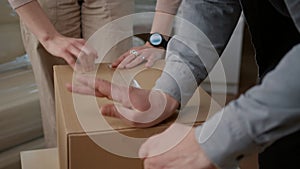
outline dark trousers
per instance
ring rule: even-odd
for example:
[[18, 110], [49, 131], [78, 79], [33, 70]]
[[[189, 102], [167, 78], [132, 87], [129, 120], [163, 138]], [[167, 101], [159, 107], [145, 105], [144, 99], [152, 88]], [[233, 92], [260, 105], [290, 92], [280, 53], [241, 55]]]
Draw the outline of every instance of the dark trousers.
[[259, 165], [260, 169], [299, 169], [300, 167], [300, 131], [298, 131], [294, 133], [283, 138], [279, 140], [274, 143], [263, 152], [259, 155]]

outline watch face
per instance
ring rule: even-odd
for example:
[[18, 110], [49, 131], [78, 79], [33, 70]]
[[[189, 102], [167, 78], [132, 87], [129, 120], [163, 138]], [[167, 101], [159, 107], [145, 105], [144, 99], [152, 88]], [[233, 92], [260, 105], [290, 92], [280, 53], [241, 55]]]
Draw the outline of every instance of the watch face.
[[156, 33], [155, 33], [151, 35], [149, 40], [151, 44], [156, 46], [161, 44], [162, 42], [162, 36], [160, 34]]

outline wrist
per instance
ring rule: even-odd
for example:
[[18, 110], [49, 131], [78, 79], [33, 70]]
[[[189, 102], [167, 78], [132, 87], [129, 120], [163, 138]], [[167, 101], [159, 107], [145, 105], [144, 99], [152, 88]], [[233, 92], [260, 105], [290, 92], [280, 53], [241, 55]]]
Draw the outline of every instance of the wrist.
[[156, 47], [152, 45], [147, 41], [144, 46], [148, 48], [156, 48], [166, 50], [164, 47]]
[[167, 48], [168, 40], [169, 39], [168, 37], [166, 41], [166, 38], [160, 33], [156, 32], [154, 33], [150, 33], [148, 37], [148, 43], [152, 46], [157, 48], [161, 48], [165, 49]]
[[43, 35], [42, 35], [39, 37], [38, 38], [39, 41], [45, 46], [50, 43], [57, 38], [63, 36], [56, 31], [51, 33], [47, 32]]

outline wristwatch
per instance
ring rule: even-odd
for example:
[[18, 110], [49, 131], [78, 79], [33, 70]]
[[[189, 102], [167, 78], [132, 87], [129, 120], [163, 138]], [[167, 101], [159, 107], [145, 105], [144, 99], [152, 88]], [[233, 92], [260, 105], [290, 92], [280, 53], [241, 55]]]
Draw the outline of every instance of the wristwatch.
[[148, 41], [153, 47], [163, 47], [165, 50], [167, 47], [168, 41], [164, 39], [164, 37], [159, 33], [153, 33], [151, 34], [150, 35]]

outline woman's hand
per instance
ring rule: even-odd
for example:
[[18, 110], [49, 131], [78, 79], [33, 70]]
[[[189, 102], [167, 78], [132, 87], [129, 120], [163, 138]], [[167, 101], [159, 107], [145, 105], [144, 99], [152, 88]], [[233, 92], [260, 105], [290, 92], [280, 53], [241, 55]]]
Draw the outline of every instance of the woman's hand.
[[85, 40], [81, 39], [72, 38], [66, 37], [57, 32], [57, 31], [37, 1], [32, 1], [22, 6], [17, 8], [16, 11], [20, 17], [20, 18], [25, 24], [28, 28], [36, 37], [50, 54], [54, 55], [54, 56], [63, 58], [74, 70], [84, 71], [88, 71], [93, 70], [95, 66], [94, 61], [97, 56], [96, 51], [85, 45]]
[[93, 49], [92, 48], [87, 46], [85, 40], [83, 39], [66, 37], [59, 34], [47, 39], [41, 40], [41, 42], [47, 51], [54, 56], [63, 58], [74, 70], [81, 71], [91, 71], [95, 69], [95, 65], [94, 62], [97, 57], [97, 52]]
[[[117, 60], [112, 63], [112, 67], [115, 68], [131, 68], [136, 66], [144, 62], [146, 62], [145, 66], [148, 67], [152, 67], [154, 63], [158, 60], [163, 59], [165, 55], [165, 49], [161, 48], [157, 48], [152, 46], [147, 42], [145, 45], [137, 47], [132, 48], [132, 49], [120, 56]], [[131, 54], [130, 51], [135, 51], [138, 53], [134, 54]]]

